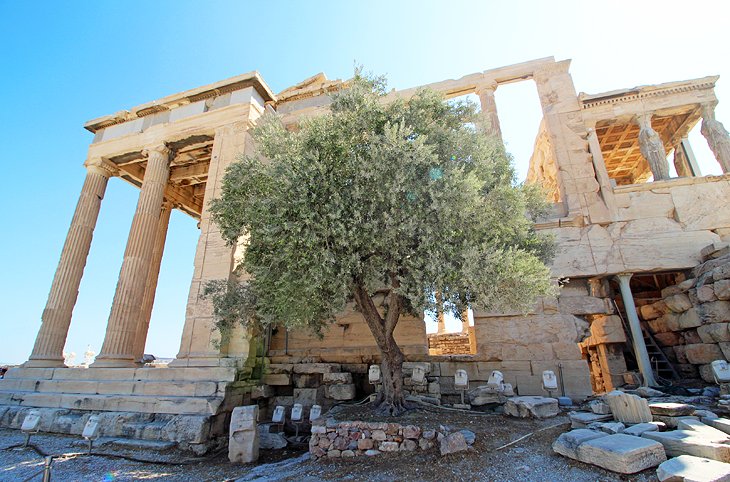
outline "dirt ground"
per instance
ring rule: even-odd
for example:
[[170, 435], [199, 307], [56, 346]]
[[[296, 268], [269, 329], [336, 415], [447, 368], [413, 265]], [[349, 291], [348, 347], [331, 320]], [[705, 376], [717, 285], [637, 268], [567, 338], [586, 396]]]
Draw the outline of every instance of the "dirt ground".
[[[418, 410], [398, 418], [398, 423], [413, 423], [428, 428], [437, 428], [441, 424], [453, 429], [469, 429], [477, 434], [476, 442], [470, 452], [441, 457], [437, 449], [405, 453], [383, 454], [373, 457], [311, 461], [304, 451], [262, 451], [258, 464], [232, 465], [228, 461], [226, 452], [199, 459], [174, 449], [161, 453], [148, 450], [115, 450], [102, 446], [98, 451], [110, 454], [119, 454], [151, 462], [140, 462], [102, 456], [62, 455], [53, 461], [52, 480], [73, 481], [126, 481], [139, 480], [162, 481], [297, 481], [310, 482], [322, 480], [377, 481], [529, 481], [656, 481], [655, 471], [651, 469], [637, 475], [623, 476], [562, 457], [552, 452], [551, 445], [557, 436], [569, 427], [567, 414], [545, 420], [515, 419], [495, 414], [476, 415], [460, 412]], [[19, 431], [2, 429], [0, 433], [0, 481], [41, 480], [41, 476], [30, 477], [43, 469], [43, 458], [30, 448], [4, 449], [23, 442], [23, 436]], [[31, 442], [43, 452], [53, 454], [77, 454], [85, 452], [78, 437], [44, 434], [33, 435]], [[336, 413], [337, 419], [368, 419], [367, 408], [347, 407]], [[533, 431], [535, 434], [505, 449], [494, 450]], [[151, 463], [164, 461], [164, 465]]]

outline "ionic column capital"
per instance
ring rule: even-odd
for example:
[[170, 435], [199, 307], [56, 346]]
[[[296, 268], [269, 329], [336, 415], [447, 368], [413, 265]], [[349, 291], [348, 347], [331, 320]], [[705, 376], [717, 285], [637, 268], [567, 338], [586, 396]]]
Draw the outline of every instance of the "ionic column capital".
[[105, 178], [109, 178], [118, 174], [118, 169], [110, 162], [102, 158], [90, 158], [85, 161], [84, 166], [86, 167], [88, 172], [95, 173], [105, 177]]
[[142, 153], [144, 157], [150, 158], [153, 157], [159, 157], [168, 162], [173, 151], [168, 147], [166, 143], [161, 143], [155, 145], [149, 146], [143, 149]]

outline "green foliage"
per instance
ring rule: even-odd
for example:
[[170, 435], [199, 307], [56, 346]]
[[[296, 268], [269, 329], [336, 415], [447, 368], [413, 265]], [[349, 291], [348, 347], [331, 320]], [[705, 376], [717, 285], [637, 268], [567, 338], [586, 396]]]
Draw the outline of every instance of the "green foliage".
[[436, 309], [433, 293], [439, 292], [458, 317], [468, 305], [490, 310], [530, 308], [536, 296], [553, 292], [546, 263], [552, 255], [552, 241], [534, 231], [532, 218], [544, 212], [544, 203], [534, 189], [515, 185], [511, 160], [501, 144], [472, 127], [477, 118], [475, 105], [467, 102], [447, 102], [437, 93], [423, 89], [409, 99], [385, 99], [385, 81], [381, 78], [367, 78], [358, 72], [350, 86], [333, 96], [330, 113], [305, 120], [297, 131], [286, 130], [276, 115], [264, 116], [253, 132], [260, 157], [245, 157], [230, 166], [224, 179], [222, 197], [212, 202], [212, 213], [225, 239], [233, 245], [245, 236], [246, 252], [241, 268], [253, 276], [242, 292], [218, 285], [219, 293], [227, 293], [216, 303], [218, 320], [247, 322], [255, 316], [262, 324], [283, 323], [290, 327], [308, 327], [317, 332], [352, 300], [354, 285], [364, 285], [372, 295], [378, 289], [394, 290], [403, 297], [405, 310], [421, 318], [423, 311]]

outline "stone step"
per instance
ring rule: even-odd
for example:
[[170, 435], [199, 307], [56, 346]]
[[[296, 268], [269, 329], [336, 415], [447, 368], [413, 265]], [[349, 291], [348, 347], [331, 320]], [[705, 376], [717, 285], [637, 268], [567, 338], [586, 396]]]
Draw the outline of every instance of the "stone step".
[[[235, 380], [237, 370], [233, 367], [163, 367], [155, 368], [151, 367], [135, 368], [30, 368], [18, 367], [8, 371], [5, 376], [6, 380], [14, 379], [45, 380], [75, 380], [120, 381], [231, 381]], [[0, 380], [1, 385], [4, 380]]]
[[216, 414], [223, 401], [223, 397], [199, 397], [132, 395], [111, 395], [25, 392], [19, 391], [17, 392], [0, 392], [0, 405], [21, 406], [44, 408], [59, 408], [104, 411], [122, 411], [148, 413], [179, 414]]
[[106, 394], [137, 395], [182, 396], [224, 396], [226, 385], [230, 382], [194, 381], [102, 381], [80, 380], [41, 380], [37, 381], [25, 379], [10, 379], [0, 381], [0, 392], [11, 392], [22, 391], [43, 393]]

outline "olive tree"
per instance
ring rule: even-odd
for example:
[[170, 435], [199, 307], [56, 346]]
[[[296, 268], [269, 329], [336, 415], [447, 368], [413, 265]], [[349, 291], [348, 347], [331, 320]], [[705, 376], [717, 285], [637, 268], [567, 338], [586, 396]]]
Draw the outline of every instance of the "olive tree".
[[245, 255], [239, 268], [252, 276], [243, 286], [214, 282], [208, 289], [213, 293], [219, 327], [225, 334], [235, 322], [305, 328], [321, 333], [350, 302], [361, 313], [375, 340], [381, 361], [382, 389], [374, 406], [379, 413], [400, 414], [406, 407], [402, 384], [403, 354], [394, 335], [397, 324], [406, 314], [422, 318], [425, 311], [447, 310], [459, 318], [468, 307], [491, 310], [528, 308], [537, 296], [552, 292], [547, 263], [552, 254], [552, 241], [534, 230], [534, 219], [544, 207], [536, 190], [515, 183], [515, 173], [502, 144], [474, 127], [479, 118], [474, 103], [446, 101], [440, 94], [424, 89], [407, 99], [386, 96], [384, 79], [361, 75], [359, 70], [346, 87], [332, 96], [329, 112], [300, 122], [296, 129], [287, 129], [276, 115], [264, 116], [253, 132], [258, 155], [244, 157], [230, 166], [224, 178], [221, 198], [212, 201], [212, 214], [224, 237], [231, 245], [245, 239]]

